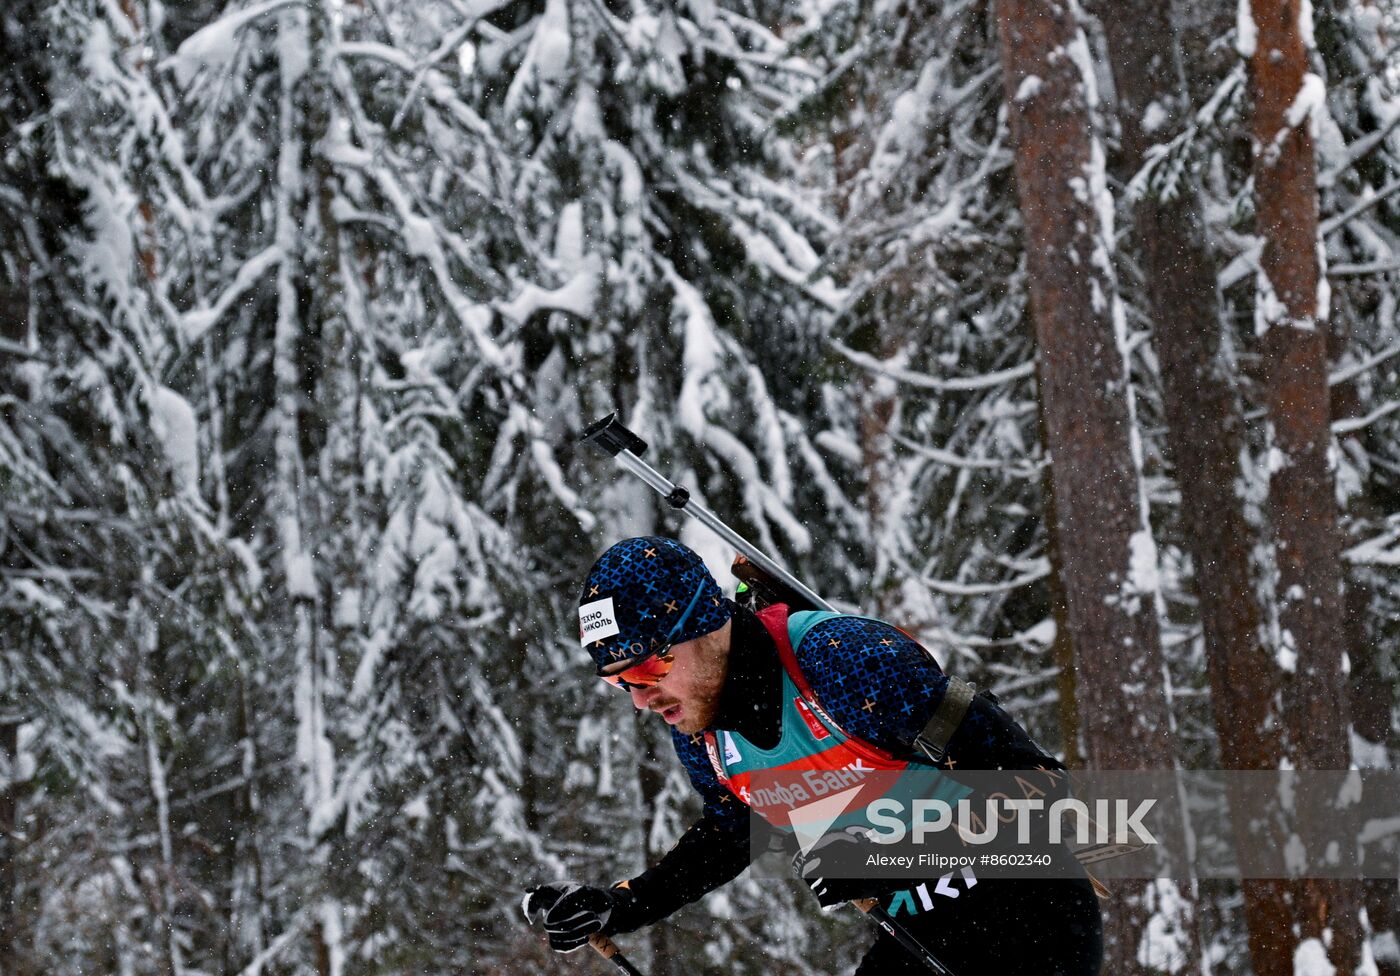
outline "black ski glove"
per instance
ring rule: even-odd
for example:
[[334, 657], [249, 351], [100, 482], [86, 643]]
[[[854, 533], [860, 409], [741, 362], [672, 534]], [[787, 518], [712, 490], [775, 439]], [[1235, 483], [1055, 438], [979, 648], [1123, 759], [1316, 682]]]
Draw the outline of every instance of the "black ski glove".
[[590, 935], [610, 932], [623, 925], [634, 907], [635, 897], [629, 889], [618, 887], [607, 889], [567, 882], [537, 886], [528, 890], [522, 904], [523, 913], [531, 925], [543, 925], [552, 949], [559, 952], [571, 952], [586, 944]]
[[887, 880], [860, 878], [831, 878], [824, 875], [823, 860], [829, 869], [839, 856], [843, 865], [857, 863], [858, 849], [869, 845], [864, 828], [851, 827], [824, 836], [805, 854], [800, 852], [793, 860], [793, 869], [815, 894], [822, 909], [831, 910], [853, 900], [882, 896], [894, 886]]

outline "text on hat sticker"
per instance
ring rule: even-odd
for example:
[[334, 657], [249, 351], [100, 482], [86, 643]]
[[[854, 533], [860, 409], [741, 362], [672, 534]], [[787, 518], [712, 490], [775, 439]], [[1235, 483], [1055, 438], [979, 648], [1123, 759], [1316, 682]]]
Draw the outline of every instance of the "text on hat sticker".
[[583, 646], [618, 634], [620, 630], [616, 620], [613, 598], [609, 597], [579, 606], [580, 632], [580, 639]]

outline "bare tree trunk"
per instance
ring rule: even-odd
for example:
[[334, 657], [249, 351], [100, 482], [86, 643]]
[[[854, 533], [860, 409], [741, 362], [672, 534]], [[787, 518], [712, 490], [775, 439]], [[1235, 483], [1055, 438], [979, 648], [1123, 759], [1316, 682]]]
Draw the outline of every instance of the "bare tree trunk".
[[[1269, 510], [1276, 552], [1280, 658], [1295, 665], [1285, 693], [1294, 765], [1300, 769], [1346, 769], [1350, 762], [1349, 717], [1342, 666], [1344, 614], [1338, 517], [1334, 478], [1327, 461], [1331, 440], [1326, 333], [1319, 324], [1318, 286], [1320, 280], [1315, 152], [1306, 107], [1322, 95], [1322, 80], [1309, 71], [1304, 0], [1254, 0], [1241, 39], [1241, 53], [1248, 58], [1253, 105], [1254, 183], [1258, 231], [1264, 243], [1258, 279], [1256, 322], [1261, 333], [1269, 424]], [[1358, 884], [1313, 881], [1300, 886], [1295, 916], [1301, 924], [1297, 940], [1319, 939], [1331, 928], [1330, 960], [1341, 970], [1349, 973], [1359, 962]]]
[[[1057, 669], [1057, 715], [1065, 764], [1072, 769], [1082, 768], [1084, 764], [1074, 645], [1067, 615], [1063, 582], [1064, 572], [1058, 536], [1053, 527], [1058, 524], [1051, 470], [1047, 466], [1041, 480], [1045, 501], [1046, 521], [1051, 527], [1047, 541], [1047, 553], [1052, 572], [1047, 581], [1051, 614], [1056, 629], [1050, 653]], [[1047, 442], [1043, 409], [1039, 416], [1039, 433], [1042, 443]]]
[[[1177, 468], [1184, 527], [1194, 566], [1210, 678], [1214, 719], [1225, 769], [1276, 770], [1284, 754], [1274, 707], [1280, 683], [1278, 669], [1262, 640], [1262, 616], [1255, 592], [1251, 556], [1255, 539], [1236, 489], [1242, 478], [1243, 415], [1220, 344], [1221, 327], [1215, 272], [1207, 252], [1197, 203], [1190, 189], [1166, 199], [1149, 190], [1135, 206], [1136, 232], [1162, 376], [1168, 445]], [[1155, 136], [1168, 139], [1179, 126], [1183, 98], [1165, 81], [1176, 75], [1173, 55], [1179, 44], [1169, 5], [1150, 0], [1118, 0], [1103, 18], [1119, 102], [1123, 162], [1126, 173], [1135, 173], [1144, 163]], [[1248, 881], [1243, 886], [1252, 960], [1258, 976], [1289, 976], [1294, 961], [1287, 937], [1292, 918], [1286, 885], [1275, 881]], [[1253, 838], [1243, 815], [1234, 820], [1237, 847], [1279, 841]], [[1155, 105], [1162, 120], [1150, 134], [1142, 122]], [[1231, 795], [1231, 806], [1242, 815], [1248, 798]]]
[[[1094, 80], [1075, 0], [997, 0], [997, 21], [1020, 207], [1024, 222], [1031, 303], [1040, 358], [1041, 402], [1048, 451], [1067, 620], [1077, 659], [1080, 718], [1088, 764], [1099, 769], [1170, 769], [1174, 766], [1173, 737], [1166, 695], [1157, 611], [1156, 560], [1140, 478], [1140, 456], [1126, 360], [1126, 329], [1112, 271], [1111, 201], [1105, 184], [1103, 156], [1093, 132]], [[1173, 883], [1163, 880], [1136, 885], [1124, 883], [1106, 921], [1106, 970], [1120, 975], [1150, 971], [1140, 958], [1161, 958], [1164, 952], [1190, 971], [1200, 958], [1194, 918], [1181, 919], [1171, 945], [1147, 945], [1153, 889]], [[1167, 850], [1183, 851], [1179, 821], [1166, 839]]]
[[[1366, 626], [1371, 613], [1371, 588], [1354, 582], [1348, 584], [1345, 597], [1346, 645], [1351, 665], [1348, 686], [1354, 732], [1391, 762], [1400, 746], [1400, 736], [1391, 725], [1391, 707], [1397, 696], [1394, 678], [1386, 674], [1385, 661], [1390, 649], [1373, 639]], [[1374, 946], [1400, 933], [1400, 885], [1395, 878], [1372, 878], [1362, 881], [1362, 894]], [[1367, 412], [1355, 382], [1345, 382], [1331, 386], [1331, 412], [1333, 421], [1359, 417]], [[1383, 524], [1385, 511], [1364, 488], [1360, 494], [1347, 500], [1345, 510], [1350, 522], [1363, 526]], [[1333, 364], [1339, 363], [1352, 334], [1353, 316], [1333, 314], [1328, 336], [1329, 358]], [[1342, 439], [1341, 454], [1354, 457], [1367, 451], [1365, 431], [1356, 431]], [[1376, 957], [1378, 976], [1400, 976], [1400, 961], [1387, 954]], [[1359, 766], [1375, 765], [1357, 756]]]

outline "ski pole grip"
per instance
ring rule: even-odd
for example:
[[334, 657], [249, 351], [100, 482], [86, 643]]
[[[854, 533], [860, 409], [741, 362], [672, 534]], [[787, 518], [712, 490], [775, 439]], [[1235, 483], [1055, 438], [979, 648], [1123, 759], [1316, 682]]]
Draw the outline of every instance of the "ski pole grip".
[[625, 449], [640, 457], [647, 449], [647, 443], [619, 421], [615, 413], [611, 413], [590, 425], [584, 432], [580, 440], [594, 445], [614, 457]]
[[623, 955], [611, 939], [600, 934], [595, 934], [589, 937], [589, 944], [601, 957], [611, 962], [619, 971], [627, 976], [643, 976]]

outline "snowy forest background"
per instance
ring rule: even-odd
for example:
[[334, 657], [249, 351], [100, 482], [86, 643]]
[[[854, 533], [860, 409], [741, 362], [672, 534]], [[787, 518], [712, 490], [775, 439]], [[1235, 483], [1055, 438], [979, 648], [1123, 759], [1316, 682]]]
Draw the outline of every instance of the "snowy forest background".
[[[0, 973], [265, 974], [608, 972], [592, 955], [552, 956], [518, 915], [525, 885], [564, 876], [601, 883], [631, 875], [667, 848], [696, 811], [663, 729], [589, 676], [574, 613], [577, 584], [596, 553], [623, 535], [676, 532], [722, 570], [731, 555], [576, 442], [583, 425], [613, 410], [651, 443], [654, 462], [828, 597], [917, 632], [948, 669], [991, 689], [1071, 765], [1110, 768], [1391, 768], [1397, 754], [1400, 521], [1400, 9], [1389, 0], [940, 0], [5, 0], [0, 20]], [[1348, 885], [1121, 883], [1105, 907], [1114, 939], [1108, 972], [1400, 973], [1395, 880]], [[743, 879], [622, 945], [647, 974], [848, 972], [869, 936], [852, 912], [823, 917], [798, 886]]]

